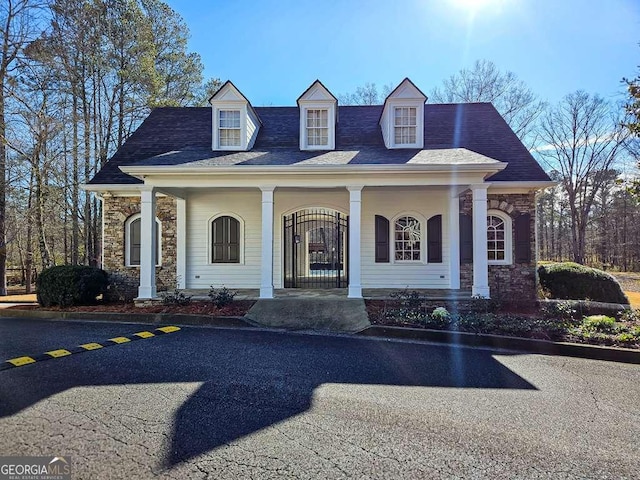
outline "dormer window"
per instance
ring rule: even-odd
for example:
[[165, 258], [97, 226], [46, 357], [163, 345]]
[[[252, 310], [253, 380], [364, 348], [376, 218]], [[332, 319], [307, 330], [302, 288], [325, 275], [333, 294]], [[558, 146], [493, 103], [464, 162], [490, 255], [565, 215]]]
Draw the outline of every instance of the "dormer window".
[[389, 95], [385, 100], [382, 114], [379, 122], [386, 147], [390, 149], [401, 148], [424, 148], [424, 104], [428, 98], [406, 77]]
[[241, 133], [240, 110], [219, 110], [219, 141], [220, 147], [239, 147], [241, 144]]
[[394, 140], [396, 145], [404, 145], [408, 144], [412, 145], [416, 144], [416, 107], [395, 107], [394, 124]]
[[255, 111], [247, 99], [231, 82], [227, 81], [209, 100], [212, 107], [212, 150], [225, 151], [241, 151], [250, 150], [253, 146], [259, 130], [261, 123]]
[[337, 99], [324, 86], [320, 81], [316, 80], [297, 100], [300, 110], [300, 150], [335, 150], [335, 134], [337, 119]]
[[328, 142], [329, 129], [328, 126], [328, 109], [307, 109], [306, 124], [307, 145], [310, 147], [328, 147]]

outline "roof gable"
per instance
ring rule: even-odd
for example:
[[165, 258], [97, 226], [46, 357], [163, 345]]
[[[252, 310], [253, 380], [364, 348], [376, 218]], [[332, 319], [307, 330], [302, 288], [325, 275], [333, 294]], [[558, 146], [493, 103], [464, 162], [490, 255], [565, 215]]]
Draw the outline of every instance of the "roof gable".
[[306, 101], [315, 102], [323, 102], [325, 101], [337, 103], [337, 99], [319, 80], [315, 80], [303, 93], [297, 100], [298, 105], [302, 102]]
[[427, 97], [407, 76], [386, 98], [384, 103], [392, 99], [402, 99], [421, 100], [426, 103]]

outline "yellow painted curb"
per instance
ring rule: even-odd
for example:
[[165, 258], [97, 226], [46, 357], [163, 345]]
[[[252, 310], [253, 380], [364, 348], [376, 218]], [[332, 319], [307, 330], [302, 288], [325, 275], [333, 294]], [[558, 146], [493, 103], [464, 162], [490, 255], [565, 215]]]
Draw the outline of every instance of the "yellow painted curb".
[[102, 348], [104, 346], [98, 343], [93, 342], [91, 343], [83, 344], [79, 345], [80, 347], [85, 349], [86, 350], [94, 350]]

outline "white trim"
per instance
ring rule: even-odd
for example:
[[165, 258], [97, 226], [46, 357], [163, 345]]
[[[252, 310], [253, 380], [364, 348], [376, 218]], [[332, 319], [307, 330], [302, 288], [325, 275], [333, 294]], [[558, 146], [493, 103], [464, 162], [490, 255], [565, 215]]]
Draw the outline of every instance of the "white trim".
[[450, 289], [460, 289], [460, 244], [459, 221], [460, 210], [459, 205], [459, 196], [457, 194], [449, 196], [449, 250], [450, 272]]
[[155, 298], [157, 294], [156, 283], [156, 268], [154, 260], [158, 240], [155, 234], [156, 202], [156, 195], [153, 187], [143, 186], [140, 190], [141, 238], [140, 279], [138, 291], [138, 299], [151, 299]]
[[[412, 265], [425, 265], [427, 264], [425, 252], [426, 222], [424, 215], [414, 211], [404, 211], [392, 217], [390, 224], [390, 246], [391, 264]], [[395, 239], [395, 229], [396, 221], [402, 217], [411, 217], [419, 221], [420, 225], [420, 260], [396, 260]]]
[[[332, 100], [328, 101], [315, 101], [311, 102], [305, 101], [300, 101], [300, 149], [306, 151], [327, 151], [335, 149], [335, 136], [336, 110], [335, 101]], [[307, 134], [307, 110], [327, 110], [327, 131], [328, 143], [325, 145], [309, 145]]]
[[487, 212], [487, 220], [489, 216], [495, 216], [500, 218], [504, 222], [505, 234], [504, 243], [505, 241], [505, 260], [487, 260], [489, 265], [511, 265], [513, 262], [513, 224], [511, 216], [507, 214], [507, 213], [497, 209], [489, 209]]
[[362, 265], [361, 250], [361, 234], [362, 192], [363, 186], [359, 185], [357, 186], [346, 186], [349, 193], [349, 242], [348, 255], [349, 275], [348, 298], [362, 298], [362, 290], [361, 269]]
[[472, 294], [484, 297], [489, 299], [490, 293], [488, 281], [487, 228], [487, 184], [478, 184], [476, 185], [471, 185], [472, 197], [473, 240], [473, 275]]
[[[212, 106], [212, 125], [213, 129], [212, 136], [212, 150], [217, 151], [245, 151], [247, 148], [247, 140], [246, 136], [247, 126], [247, 108], [246, 104], [240, 105], [236, 102], [222, 102]], [[219, 133], [220, 129], [219, 122], [219, 111], [238, 111], [240, 116], [240, 144], [236, 146], [221, 146]]]
[[355, 173], [359, 175], [375, 174], [437, 172], [458, 174], [464, 172], [496, 173], [506, 168], [507, 163], [489, 160], [484, 163], [462, 163], [458, 164], [444, 163], [438, 163], [422, 164], [414, 163], [386, 165], [355, 165], [351, 164], [343, 165], [271, 165], [191, 166], [186, 168], [182, 165], [146, 166], [134, 165], [127, 165], [119, 167], [122, 172], [135, 176], [156, 175], [166, 175], [175, 176], [177, 170], [182, 175], [189, 176], [194, 175], [201, 176], [206, 173], [215, 174], [247, 175], [253, 173], [265, 174], [270, 173], [281, 175], [336, 174]]
[[[222, 265], [231, 267], [235, 266], [244, 265], [245, 261], [244, 255], [245, 245], [245, 223], [243, 218], [234, 212], [218, 212], [207, 220], [207, 242], [208, 258], [207, 256], [208, 265], [214, 266], [218, 266]], [[213, 262], [212, 239], [212, 223], [218, 218], [226, 216], [233, 218], [239, 222], [239, 262]]]
[[187, 218], [186, 200], [178, 198], [176, 200], [176, 278], [177, 288], [182, 289], [186, 288], [186, 268], [187, 262], [186, 258], [187, 242]]
[[261, 240], [261, 273], [260, 298], [274, 298], [273, 274], [274, 270], [273, 266], [274, 260], [274, 193], [275, 187], [261, 187], [261, 200], [262, 208], [261, 221], [262, 225]]
[[[140, 265], [134, 265], [130, 263], [130, 227], [133, 222], [139, 219], [141, 220], [141, 213], [139, 212], [129, 216], [125, 221], [125, 246], [124, 244], [125, 252], [125, 266], [132, 268], [140, 268]], [[158, 256], [158, 260], [155, 267], [162, 267], [162, 223], [157, 216], [155, 219], [158, 226], [158, 236], [157, 240]], [[141, 235], [142, 237], [142, 230]]]

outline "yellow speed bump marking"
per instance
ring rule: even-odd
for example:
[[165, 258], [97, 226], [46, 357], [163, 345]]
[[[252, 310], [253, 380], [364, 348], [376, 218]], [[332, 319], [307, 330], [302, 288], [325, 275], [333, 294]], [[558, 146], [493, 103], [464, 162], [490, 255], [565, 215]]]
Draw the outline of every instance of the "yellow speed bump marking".
[[17, 367], [17, 366], [21, 366], [29, 364], [34, 363], [37, 361], [32, 358], [27, 356], [22, 356], [24, 357], [19, 357], [12, 359], [7, 360], [7, 363], [8, 362]]
[[65, 349], [57, 349], [59, 350], [54, 350], [46, 352], [44, 352], [54, 358], [57, 358], [70, 355], [73, 353]]
[[164, 326], [166, 327], [161, 327], [156, 329], [156, 330], [161, 331], [165, 333], [170, 333], [175, 332], [180, 330], [180, 328], [176, 326]]
[[24, 356], [15, 358], [0, 362], [0, 370], [4, 370], [22, 366], [54, 358], [60, 358], [84, 351], [88, 351], [100, 349], [111, 345], [128, 343], [139, 338], [144, 339], [155, 337], [164, 334], [180, 331], [180, 327], [174, 326], [166, 326], [155, 329], [156, 333], [148, 331], [143, 331], [135, 333], [128, 337], [122, 336], [109, 339], [108, 342], [103, 344], [95, 342], [86, 343], [70, 349], [59, 349], [48, 351], [43, 354], [32, 356]]
[[155, 336], [156, 335], [151, 332], [147, 331], [144, 331], [140, 332], [134, 333], [134, 335], [144, 339], [146, 338], [150, 338]]

